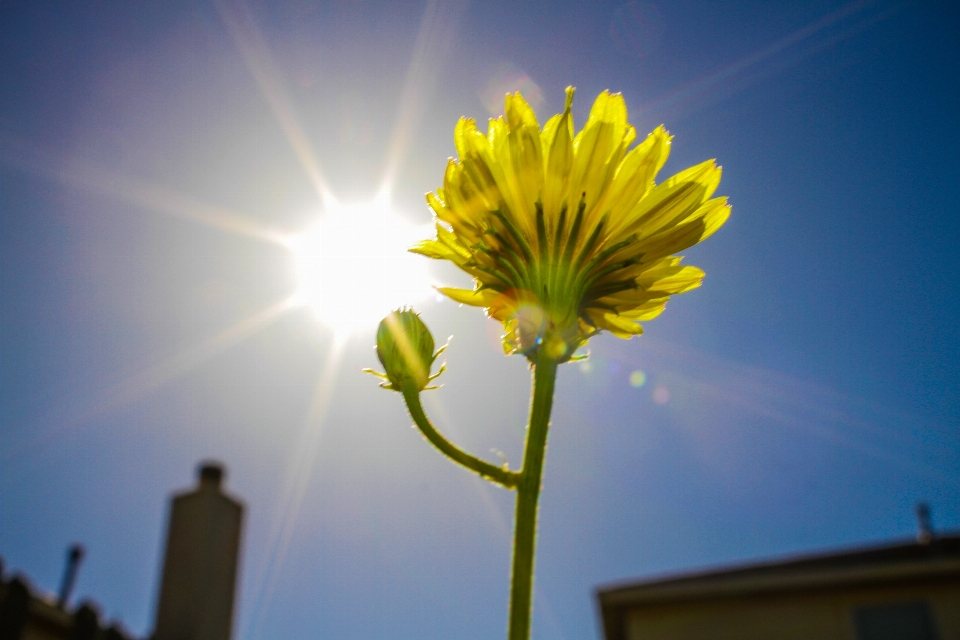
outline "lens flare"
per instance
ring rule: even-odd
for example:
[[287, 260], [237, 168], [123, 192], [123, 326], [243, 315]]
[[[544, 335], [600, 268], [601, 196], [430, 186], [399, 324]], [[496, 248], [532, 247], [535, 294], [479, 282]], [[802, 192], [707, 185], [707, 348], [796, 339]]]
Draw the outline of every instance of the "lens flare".
[[635, 370], [630, 373], [629, 379], [630, 385], [635, 388], [643, 387], [647, 379], [646, 373], [641, 370]]
[[670, 401], [670, 391], [665, 386], [659, 385], [653, 390], [652, 397], [653, 400], [656, 404], [663, 405]]
[[317, 225], [300, 235], [288, 239], [287, 244], [295, 256], [297, 275], [296, 301], [313, 309], [321, 321], [339, 336], [375, 326], [390, 310], [427, 298], [432, 292], [430, 279], [422, 259], [408, 253], [407, 248], [423, 235], [424, 229], [410, 224], [392, 210], [387, 196], [381, 195], [372, 202], [350, 205], [331, 202]]

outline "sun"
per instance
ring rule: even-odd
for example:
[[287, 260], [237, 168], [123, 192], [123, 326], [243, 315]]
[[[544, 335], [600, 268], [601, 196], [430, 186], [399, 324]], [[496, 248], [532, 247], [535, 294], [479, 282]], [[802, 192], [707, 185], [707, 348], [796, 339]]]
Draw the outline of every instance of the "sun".
[[340, 337], [375, 326], [389, 311], [431, 296], [432, 282], [423, 259], [410, 253], [406, 249], [424, 236], [424, 229], [409, 223], [392, 210], [388, 195], [382, 194], [370, 202], [350, 205], [332, 201], [326, 203], [326, 210], [316, 225], [301, 234], [287, 239], [286, 244], [295, 257], [297, 285], [294, 301], [312, 309], [322, 323], [331, 329]]

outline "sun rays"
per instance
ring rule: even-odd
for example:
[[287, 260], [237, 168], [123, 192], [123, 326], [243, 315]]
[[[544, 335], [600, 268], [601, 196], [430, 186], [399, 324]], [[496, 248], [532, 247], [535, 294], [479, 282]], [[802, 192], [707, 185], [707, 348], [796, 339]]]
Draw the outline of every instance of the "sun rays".
[[70, 157], [5, 134], [0, 140], [0, 162], [24, 172], [52, 179], [87, 192], [108, 196], [140, 209], [185, 220], [230, 234], [252, 238], [266, 243], [283, 245], [284, 235], [259, 224], [237, 212], [201, 201], [191, 196], [102, 166], [90, 160]]
[[392, 309], [418, 302], [431, 293], [430, 280], [424, 262], [407, 250], [425, 231], [408, 223], [393, 211], [386, 190], [369, 202], [345, 206], [330, 198], [324, 214], [315, 226], [302, 233], [287, 239], [286, 244], [295, 257], [297, 278], [296, 302], [307, 306], [342, 340], [353, 331], [372, 327]]
[[241, 55], [286, 137], [305, 174], [311, 182], [320, 200], [325, 201], [329, 199], [330, 191], [322, 174], [320, 163], [301, 124], [267, 47], [254, 18], [246, 4], [240, 1], [218, 0], [215, 5], [223, 23], [232, 37], [235, 47]]
[[[258, 223], [257, 219], [82, 158], [74, 158], [7, 135], [0, 147], [0, 162], [16, 169], [122, 202], [140, 210], [181, 219], [225, 233], [285, 247], [296, 255], [298, 289], [282, 300], [240, 320], [198, 344], [131, 375], [107, 389], [76, 400], [49, 414], [30, 440], [4, 451], [3, 460], [25, 459], [45, 445], [130, 404], [206, 364], [290, 312], [299, 309], [313, 309], [333, 336], [316, 383], [310, 410], [292, 453], [267, 539], [251, 599], [253, 605], [241, 637], [255, 637], [271, 605], [319, 452], [324, 419], [336, 386], [336, 378], [348, 338], [354, 329], [375, 324], [390, 306], [415, 301], [429, 290], [422, 260], [406, 254], [406, 246], [425, 234], [392, 211], [388, 190], [402, 162], [430, 89], [435, 85], [441, 60], [449, 47], [456, 22], [466, 3], [431, 0], [424, 10], [413, 54], [401, 93], [397, 117], [387, 151], [387, 163], [381, 186], [367, 203], [341, 204], [329, 187], [313, 144], [307, 134], [251, 11], [244, 3], [225, 0], [215, 3], [219, 15], [315, 193], [318, 216], [317, 225], [296, 235]], [[356, 292], [365, 303], [359, 314], [349, 312], [357, 304]], [[381, 282], [380, 294], [370, 295], [371, 282]]]
[[65, 406], [46, 415], [33, 437], [28, 441], [5, 450], [0, 460], [8, 464], [25, 458], [28, 453], [35, 451], [80, 428], [86, 423], [132, 403], [150, 393], [207, 363], [232, 347], [249, 338], [295, 307], [293, 299], [287, 298], [235, 323], [199, 344], [178, 353], [138, 372], [125, 376], [122, 381], [90, 397], [67, 402]]
[[[334, 394], [350, 333], [374, 324], [389, 308], [416, 302], [430, 291], [424, 260], [404, 253], [409, 240], [426, 237], [392, 209], [389, 193], [408, 154], [409, 147], [454, 36], [465, 3], [427, 0], [396, 110], [396, 119], [384, 150], [385, 166], [379, 189], [366, 203], [340, 203], [322, 169], [323, 148], [309, 135], [250, 9], [242, 2], [219, 0], [215, 3], [220, 17], [316, 197], [317, 224], [296, 234], [266, 226], [253, 217], [109, 168], [6, 137], [0, 145], [0, 161], [18, 169], [126, 203], [132, 208], [185, 220], [220, 232], [290, 249], [297, 288], [289, 296], [236, 321], [214, 335], [141, 370], [100, 392], [75, 402], [48, 417], [27, 443], [4, 451], [1, 461], [12, 461], [101, 416], [113, 412], [202, 367], [292, 312], [312, 310], [334, 339], [327, 343], [305, 420], [292, 445], [272, 511], [264, 546], [257, 550], [244, 597], [251, 605], [242, 619], [241, 639], [259, 637], [280, 587], [291, 544], [321, 451], [324, 422]], [[738, 376], [718, 365], [710, 375], [721, 383], [697, 389], [712, 404], [728, 405], [807, 434], [856, 454], [941, 480], [947, 476], [934, 466], [918, 466], [894, 448], [870, 444], [882, 440], [856, 431], [849, 416], [831, 416], [813, 406], [824, 395], [772, 380], [769, 372]], [[786, 68], [890, 14], [862, 15], [872, 3], [858, 0], [707, 77], [700, 78], [643, 108], [649, 113], [696, 110]], [[508, 516], [499, 511], [488, 487], [477, 481], [482, 507], [488, 510], [505, 538], [509, 536]], [[538, 606], [549, 618], [558, 638], [562, 631], [541, 591], [537, 592]], [[827, 37], [814, 38], [835, 24], [843, 27]], [[442, 395], [429, 397], [438, 413]]]
[[744, 90], [751, 85], [776, 75], [823, 50], [855, 35], [896, 13], [903, 5], [863, 15], [869, 9], [878, 3], [874, 0], [854, 0], [774, 42], [766, 47], [716, 71], [684, 84], [663, 96], [641, 105], [646, 117], [658, 120], [668, 116], [673, 119], [699, 111]]
[[[604, 356], [605, 348], [594, 358], [598, 367], [616, 362], [618, 373], [625, 379], [630, 370], [641, 365], [650, 370], [654, 382], [636, 393], [647, 393], [672, 416], [672, 424], [687, 436], [689, 445], [706, 465], [714, 465], [719, 473], [738, 473], [743, 454], [737, 447], [742, 438], [750, 438], [750, 424], [774, 425], [810, 437], [811, 441], [863, 460], [871, 460], [886, 467], [940, 482], [950, 482], [950, 472], [935, 462], [937, 448], [914, 433], [893, 427], [917, 422], [916, 416], [895, 413], [890, 406], [868, 405], [856, 397], [844, 396], [830, 387], [774, 370], [741, 363], [659, 338], [649, 337], [643, 344], [643, 362], [633, 353]], [[933, 433], [947, 434], [948, 426], [924, 421], [923, 428], [917, 431], [930, 438]], [[657, 402], [656, 391], [661, 389], [668, 392], [669, 402]], [[594, 376], [594, 371], [586, 370], [579, 375]]]
[[390, 190], [417, 124], [417, 120], [435, 87], [439, 73], [439, 68], [453, 44], [457, 23], [466, 5], [464, 1], [452, 1], [428, 0], [422, 15], [417, 37], [398, 105], [397, 118], [388, 150], [384, 180], [384, 190]]
[[292, 448], [293, 454], [272, 521], [260, 567], [253, 582], [260, 587], [252, 596], [252, 605], [248, 624], [239, 637], [261, 638], [261, 626], [280, 578], [289, 546], [295, 530], [309, 482], [320, 453], [322, 427], [335, 386], [335, 380], [345, 347], [345, 342], [335, 340], [321, 368], [321, 372], [315, 387], [309, 410], [296, 445]]

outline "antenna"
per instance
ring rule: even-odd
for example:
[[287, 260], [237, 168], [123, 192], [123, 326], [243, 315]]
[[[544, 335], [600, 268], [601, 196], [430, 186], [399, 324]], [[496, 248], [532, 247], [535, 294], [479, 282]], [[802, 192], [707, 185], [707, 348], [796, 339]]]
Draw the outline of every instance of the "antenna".
[[65, 608], [67, 604], [75, 583], [80, 563], [84, 557], [85, 551], [82, 545], [78, 544], [73, 544], [68, 549], [67, 554], [67, 558], [57, 604], [60, 609]]
[[926, 502], [922, 501], [916, 504], [915, 509], [918, 525], [918, 529], [917, 540], [920, 545], [928, 545], [933, 539], [933, 531], [931, 519], [931, 511], [929, 506]]

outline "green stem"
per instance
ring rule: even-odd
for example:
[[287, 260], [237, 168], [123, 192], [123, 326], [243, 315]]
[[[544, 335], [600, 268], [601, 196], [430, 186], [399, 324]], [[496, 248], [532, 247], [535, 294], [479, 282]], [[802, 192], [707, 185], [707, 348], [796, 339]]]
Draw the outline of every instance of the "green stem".
[[419, 391], [405, 387], [403, 391], [403, 396], [408, 409], [417, 426], [425, 437], [444, 454], [453, 461], [475, 472], [485, 478], [510, 489], [517, 486], [520, 474], [484, 461], [464, 451], [450, 442], [434, 428], [425, 414], [419, 396]]
[[537, 507], [558, 363], [555, 359], [547, 358], [542, 348], [534, 372], [534, 386], [522, 468], [517, 485], [517, 497], [509, 614], [508, 640], [529, 640], [532, 605], [532, 595], [536, 533]]

